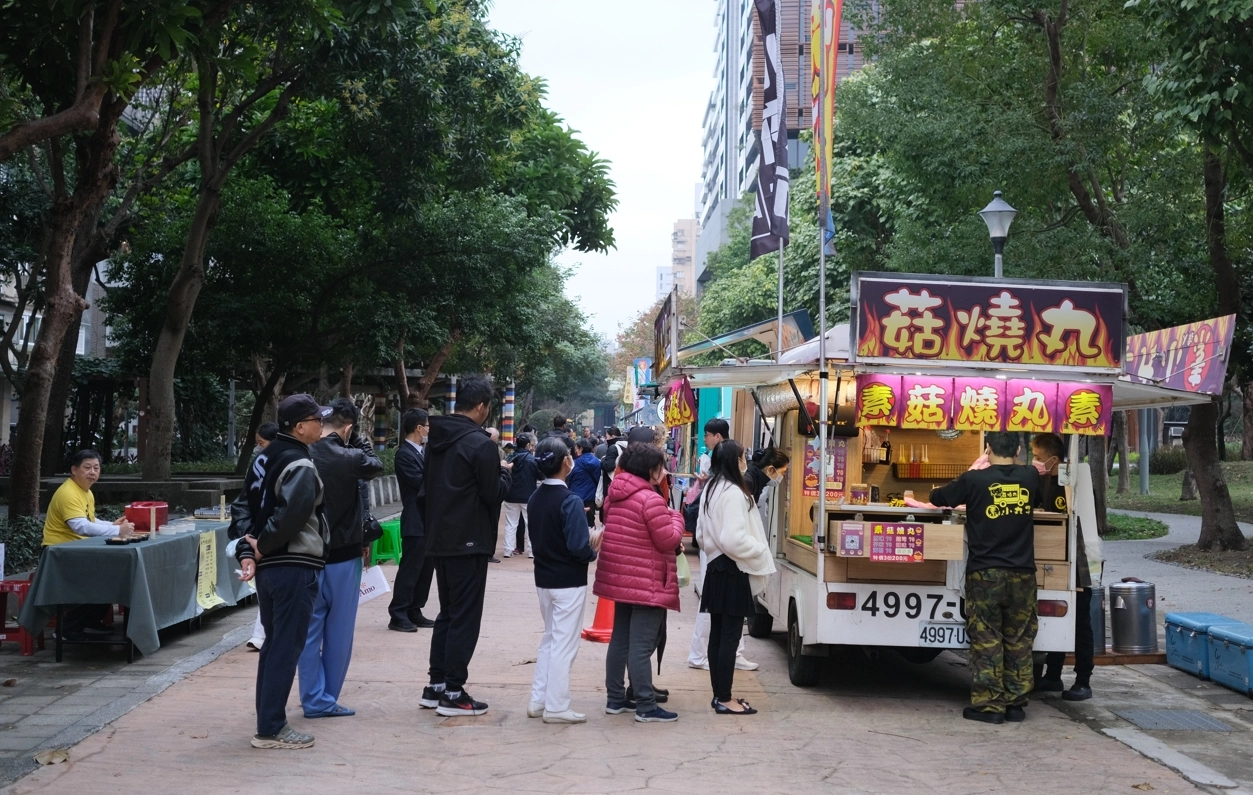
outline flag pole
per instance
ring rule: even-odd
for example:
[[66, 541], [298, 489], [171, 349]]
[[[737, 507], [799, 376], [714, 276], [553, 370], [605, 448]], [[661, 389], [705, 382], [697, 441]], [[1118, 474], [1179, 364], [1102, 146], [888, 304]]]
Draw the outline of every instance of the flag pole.
[[[818, 224], [819, 248], [819, 457], [820, 462], [818, 519], [814, 534], [818, 555], [817, 575], [819, 583], [824, 582], [827, 520], [827, 468], [828, 378], [826, 342], [826, 262], [825, 217], [821, 217]], [[820, 125], [825, 119], [825, 92], [827, 88], [826, 59], [827, 37], [832, 34], [828, 29], [825, 10], [820, 23], [822, 27], [821, 39], [823, 48], [819, 65], [819, 97]], [[816, 157], [825, 157], [825, 143], [815, 140]], [[819, 204], [819, 212], [823, 214], [830, 200], [829, 194]], [[823, 130], [824, 136], [831, 135], [831, 130]], [[826, 185], [820, 184], [818, 189], [826, 191]]]
[[[776, 332], [777, 338], [776, 363], [780, 364], [783, 351], [784, 263], [784, 246], [781, 240], [778, 252], [777, 276], [778, 280], [777, 303], [777, 327]], [[786, 111], [780, 113], [780, 133], [786, 140], [787, 134], [787, 128]], [[776, 30], [782, 32], [782, 17], [780, 4], [776, 3]], [[783, 80], [783, 95], [781, 100], [786, 109], [786, 86], [785, 75], [779, 77]], [[804, 85], [800, 79], [798, 63], [798, 86]], [[800, 22], [798, 18], [798, 39], [800, 36]], [[776, 428], [778, 423], [776, 418]]]

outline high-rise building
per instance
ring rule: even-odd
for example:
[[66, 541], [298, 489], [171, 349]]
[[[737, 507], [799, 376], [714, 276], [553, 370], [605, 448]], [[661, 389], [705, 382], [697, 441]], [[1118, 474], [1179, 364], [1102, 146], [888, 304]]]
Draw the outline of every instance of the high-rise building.
[[697, 288], [695, 259], [697, 242], [700, 235], [700, 229], [695, 218], [678, 220], [674, 223], [672, 234], [672, 252], [671, 259], [672, 283], [683, 296], [695, 297]]
[[656, 299], [660, 300], [671, 292], [674, 286], [674, 274], [672, 266], [658, 266], [656, 269]]
[[[744, 194], [755, 190], [758, 160], [758, 135], [762, 117], [764, 77], [764, 52], [753, 0], [716, 0], [715, 81], [703, 118], [703, 163], [697, 203], [697, 222], [700, 229], [694, 264], [697, 283], [706, 282], [705, 263], [708, 254], [728, 241], [727, 222], [731, 210]], [[808, 151], [799, 134], [812, 126], [811, 70], [809, 45], [811, 0], [778, 0], [779, 32], [788, 132], [789, 167], [795, 169], [804, 164]], [[837, 83], [862, 66], [865, 59], [857, 43], [859, 33], [845, 20], [841, 26]]]

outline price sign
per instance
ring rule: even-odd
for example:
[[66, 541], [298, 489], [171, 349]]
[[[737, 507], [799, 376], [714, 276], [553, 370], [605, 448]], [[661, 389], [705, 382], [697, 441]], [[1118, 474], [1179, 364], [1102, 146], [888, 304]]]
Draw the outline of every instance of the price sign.
[[870, 536], [870, 560], [880, 562], [899, 562], [910, 563], [923, 561], [923, 525], [919, 523], [893, 523], [872, 523], [872, 530]]

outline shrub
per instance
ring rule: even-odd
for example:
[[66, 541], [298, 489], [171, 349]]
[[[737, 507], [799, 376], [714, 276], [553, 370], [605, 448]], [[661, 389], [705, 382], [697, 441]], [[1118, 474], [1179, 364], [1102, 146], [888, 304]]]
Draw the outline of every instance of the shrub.
[[389, 447], [377, 453], [384, 466], [383, 475], [391, 475], [395, 473], [394, 461], [397, 447]]
[[37, 516], [0, 519], [0, 542], [5, 544], [4, 570], [6, 575], [21, 573], [29, 570], [35, 566], [42, 552], [43, 519]]
[[1181, 447], [1168, 447], [1162, 446], [1153, 451], [1150, 457], [1149, 468], [1151, 474], [1168, 475], [1184, 471], [1188, 465], [1185, 450]]

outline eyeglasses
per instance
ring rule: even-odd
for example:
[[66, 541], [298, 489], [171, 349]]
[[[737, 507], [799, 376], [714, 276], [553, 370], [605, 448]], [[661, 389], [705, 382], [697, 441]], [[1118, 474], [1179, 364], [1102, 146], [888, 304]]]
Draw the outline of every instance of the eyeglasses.
[[295, 424], [297, 425], [306, 422], [315, 421], [321, 424], [321, 418], [315, 415], [315, 416], [308, 417], [298, 421]]

